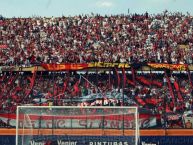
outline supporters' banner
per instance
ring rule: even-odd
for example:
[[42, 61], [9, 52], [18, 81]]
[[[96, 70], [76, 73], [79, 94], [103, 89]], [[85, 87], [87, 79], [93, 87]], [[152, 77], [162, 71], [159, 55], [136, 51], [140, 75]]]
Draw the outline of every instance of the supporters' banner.
[[8, 45], [4, 44], [0, 44], [0, 49], [4, 49], [8, 48]]
[[89, 67], [93, 68], [92, 67], [107, 68], [115, 68], [113, 67], [118, 68], [130, 68], [130, 65], [127, 63], [111, 63], [101, 62], [97, 62], [95, 63], [89, 63], [88, 66]]
[[158, 63], [148, 63], [148, 67], [149, 66], [155, 69], [161, 69], [166, 68], [167, 69], [179, 71], [183, 71], [187, 70], [188, 65], [184, 64], [172, 64]]
[[88, 68], [88, 64], [84, 63], [78, 64], [74, 64], [68, 63], [70, 64], [42, 64], [42, 67], [47, 70], [52, 71], [68, 70], [79, 70], [83, 69]]
[[85, 63], [75, 64], [71, 63], [61, 64], [41, 64], [44, 69], [51, 71], [69, 70], [78, 70], [90, 68], [97, 68], [95, 67], [102, 68], [115, 68], [113, 67], [120, 68], [130, 68], [130, 65], [126, 63], [109, 63], [101, 62], [98, 62], [94, 63]]
[[[122, 114], [116, 115], [112, 114], [107, 116], [101, 115], [87, 115], [67, 116], [54, 116], [54, 125], [53, 122], [53, 116], [46, 116], [46, 115], [39, 117], [41, 116], [35, 115], [28, 115], [28, 119], [23, 124], [24, 120], [21, 119], [19, 122], [19, 128], [23, 128], [23, 127], [27, 128], [31, 128], [31, 127], [35, 128], [39, 128], [41, 122], [41, 129], [42, 128], [52, 128], [53, 124], [56, 130], [57, 127], [58, 129], [63, 128], [100, 128], [104, 125], [105, 128], [115, 128], [120, 129], [124, 124], [124, 128], [133, 128], [134, 122], [134, 116], [132, 115], [128, 115], [124, 116], [124, 123], [122, 119], [123, 115]], [[139, 123], [140, 127], [145, 128], [155, 127], [157, 125], [157, 121], [160, 117], [160, 116], [145, 114], [140, 114], [139, 119]], [[4, 114], [0, 114], [0, 120], [4, 122], [5, 123], [9, 122], [10, 127], [11, 126], [16, 126], [16, 115], [14, 114], [8, 114], [10, 115]], [[41, 121], [38, 119], [42, 118], [41, 119]], [[26, 117], [22, 117], [20, 118], [24, 118]]]

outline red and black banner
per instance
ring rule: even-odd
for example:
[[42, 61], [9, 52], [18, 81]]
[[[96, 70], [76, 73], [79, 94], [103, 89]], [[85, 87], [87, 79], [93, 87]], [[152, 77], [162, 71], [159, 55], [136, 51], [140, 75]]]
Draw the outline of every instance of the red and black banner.
[[55, 71], [68, 70], [79, 70], [83, 69], [88, 68], [88, 64], [84, 63], [78, 64], [74, 64], [70, 63], [68, 64], [41, 64], [44, 69], [51, 71]]
[[186, 71], [188, 67], [188, 65], [186, 64], [173, 64], [159, 63], [148, 63], [148, 67], [149, 66], [155, 69], [165, 69], [163, 68], [176, 71]]
[[109, 63], [101, 62], [97, 62], [95, 63], [82, 63], [76, 64], [72, 63], [56, 64], [41, 64], [42, 67], [47, 70], [52, 71], [70, 70], [80, 70], [90, 68], [130, 68], [130, 65], [126, 63]]

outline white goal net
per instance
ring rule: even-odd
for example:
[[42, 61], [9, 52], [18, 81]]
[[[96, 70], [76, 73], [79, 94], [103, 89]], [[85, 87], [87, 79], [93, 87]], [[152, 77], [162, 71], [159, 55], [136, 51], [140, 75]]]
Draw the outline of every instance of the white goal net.
[[18, 106], [17, 109], [16, 132], [16, 145], [137, 145], [139, 140], [139, 130], [138, 107], [113, 107], [99, 106], [91, 107], [63, 106]]

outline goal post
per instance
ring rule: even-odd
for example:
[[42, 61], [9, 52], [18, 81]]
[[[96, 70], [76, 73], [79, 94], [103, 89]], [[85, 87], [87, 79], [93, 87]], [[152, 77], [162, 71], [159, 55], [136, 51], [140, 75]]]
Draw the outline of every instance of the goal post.
[[34, 144], [43, 145], [138, 145], [139, 141], [139, 116], [137, 107], [127, 107], [123, 106], [119, 107], [111, 106], [89, 106], [85, 107], [71, 106], [18, 106], [16, 116], [16, 145], [36, 145]]

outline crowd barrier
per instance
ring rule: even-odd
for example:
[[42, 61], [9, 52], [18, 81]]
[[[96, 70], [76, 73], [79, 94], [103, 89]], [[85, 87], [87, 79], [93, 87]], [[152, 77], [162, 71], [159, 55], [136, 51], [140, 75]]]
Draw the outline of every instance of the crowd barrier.
[[[142, 129], [144, 130], [140, 130], [140, 135], [143, 136], [193, 136], [193, 130], [191, 129]], [[94, 133], [94, 135], [100, 135], [101, 130], [99, 129], [74, 129], [73, 134], [74, 132], [74, 135], [90, 134]], [[14, 136], [16, 133], [16, 129], [13, 129], [4, 128], [0, 129], [0, 135], [7, 135]], [[38, 134], [39, 132], [39, 131], [44, 135], [51, 135], [53, 132], [53, 130], [51, 129], [32, 129], [34, 130], [34, 134]], [[69, 129], [55, 129], [54, 132], [55, 136], [56, 135], [61, 135], [67, 133], [72, 132], [72, 130], [71, 128], [69, 132]], [[107, 134], [112, 135], [120, 135], [121, 133], [122, 132], [116, 131], [116, 132], [112, 130], [108, 129], [109, 133]], [[126, 135], [130, 133], [129, 131], [125, 131], [124, 135], [125, 134]]]
[[[156, 130], [158, 129], [153, 129], [151, 130], [141, 130], [140, 133], [140, 145], [192, 145], [193, 143], [193, 130], [181, 129], [174, 129], [166, 130], [162, 129]], [[10, 129], [4, 128], [6, 129], [0, 129], [0, 145], [15, 145], [15, 138], [16, 130], [14, 129]], [[75, 138], [80, 138], [82, 134], [85, 134], [90, 133], [94, 133], [93, 136], [95, 135], [96, 137], [97, 133], [100, 133], [100, 130], [90, 131], [88, 129], [86, 130], [79, 129], [79, 130], [74, 131], [75, 135], [74, 133]], [[41, 129], [41, 133], [46, 136], [47, 135], [51, 135], [51, 130], [47, 129], [43, 129], [42, 131]], [[64, 132], [63, 130], [55, 130], [54, 133], [56, 136], [59, 135], [61, 136]], [[114, 136], [118, 135], [120, 133], [116, 132], [112, 132], [111, 135]], [[100, 141], [100, 137], [102, 140], [103, 136], [99, 136], [97, 137]], [[83, 133], [81, 134], [78, 133], [82, 132]], [[37, 133], [37, 129], [35, 132]], [[92, 138], [92, 136], [89, 137]]]

